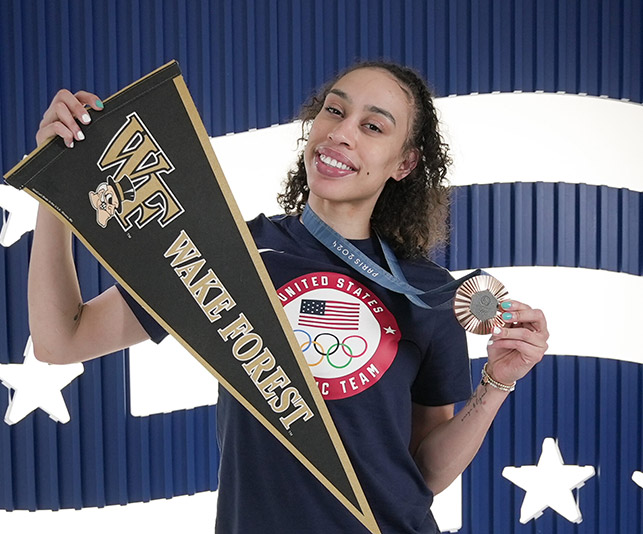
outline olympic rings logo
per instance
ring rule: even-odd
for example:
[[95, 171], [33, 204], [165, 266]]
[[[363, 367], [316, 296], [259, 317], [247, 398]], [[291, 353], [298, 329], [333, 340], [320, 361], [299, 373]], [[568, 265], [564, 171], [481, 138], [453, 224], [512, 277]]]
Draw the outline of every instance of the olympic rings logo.
[[[313, 339], [311, 335], [307, 331], [300, 329], [294, 329], [295, 333], [300, 332], [306, 335], [308, 339], [299, 345], [304, 353], [312, 348], [321, 357], [316, 362], [312, 363], [308, 362], [309, 367], [314, 367], [320, 364], [325, 358], [329, 365], [336, 369], [345, 369], [355, 359], [365, 354], [368, 349], [368, 343], [364, 337], [357, 335], [351, 335], [346, 337], [340, 342], [339, 338], [333, 334], [326, 332], [320, 333]], [[361, 340], [363, 344], [362, 352], [354, 353], [353, 348], [349, 345], [348, 341], [354, 339]], [[347, 358], [345, 362], [334, 363], [330, 357], [336, 354], [340, 348]], [[332, 338], [326, 349], [323, 342], [325, 337]]]

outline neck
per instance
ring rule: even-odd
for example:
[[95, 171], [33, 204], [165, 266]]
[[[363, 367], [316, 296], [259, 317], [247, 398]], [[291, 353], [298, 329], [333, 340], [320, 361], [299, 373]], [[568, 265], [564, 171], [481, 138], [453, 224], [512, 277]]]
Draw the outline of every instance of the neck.
[[364, 239], [369, 238], [371, 234], [370, 221], [372, 211], [369, 207], [359, 206], [348, 203], [338, 203], [318, 198], [311, 194], [308, 203], [317, 216], [346, 239]]

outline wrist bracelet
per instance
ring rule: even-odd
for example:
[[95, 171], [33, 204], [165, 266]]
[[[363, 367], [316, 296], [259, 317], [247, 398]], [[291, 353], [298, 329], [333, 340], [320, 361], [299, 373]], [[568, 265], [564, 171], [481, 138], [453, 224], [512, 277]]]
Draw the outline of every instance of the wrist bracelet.
[[485, 386], [489, 385], [497, 389], [507, 393], [511, 392], [515, 390], [516, 383], [515, 381], [511, 384], [505, 384], [497, 381], [488, 373], [487, 369], [488, 361], [483, 365], [482, 374], [481, 384]]

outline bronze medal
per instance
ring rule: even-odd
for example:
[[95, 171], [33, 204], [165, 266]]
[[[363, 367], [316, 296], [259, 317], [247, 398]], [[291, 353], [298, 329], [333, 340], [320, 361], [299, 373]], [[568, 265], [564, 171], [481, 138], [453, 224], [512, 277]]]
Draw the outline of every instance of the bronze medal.
[[503, 326], [504, 322], [501, 317], [502, 312], [499, 308], [499, 304], [508, 299], [508, 293], [503, 284], [490, 275], [479, 275], [467, 280], [457, 289], [454, 300], [454, 311], [457, 319], [466, 331], [476, 334], [491, 334], [495, 326]]

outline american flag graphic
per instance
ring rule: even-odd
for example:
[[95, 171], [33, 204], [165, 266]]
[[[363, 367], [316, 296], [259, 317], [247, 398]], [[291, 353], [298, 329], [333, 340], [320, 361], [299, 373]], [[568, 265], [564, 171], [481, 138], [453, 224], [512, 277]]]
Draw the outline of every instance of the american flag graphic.
[[355, 330], [359, 328], [359, 303], [353, 303], [330, 300], [303, 299], [301, 303], [298, 325], [319, 328], [323, 328], [339, 330]]

